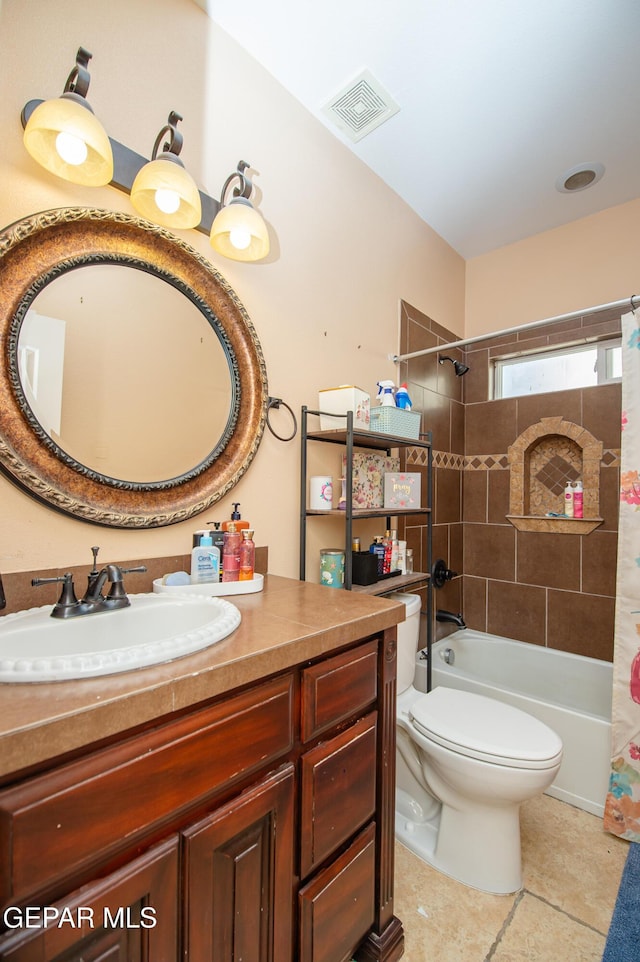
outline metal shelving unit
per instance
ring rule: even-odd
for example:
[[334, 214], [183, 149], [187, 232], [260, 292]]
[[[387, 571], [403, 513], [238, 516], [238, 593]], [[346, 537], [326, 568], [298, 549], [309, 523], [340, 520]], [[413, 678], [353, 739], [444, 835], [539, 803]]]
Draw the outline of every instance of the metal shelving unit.
[[[432, 511], [433, 497], [432, 440], [430, 431], [416, 440], [353, 428], [354, 412], [331, 417], [344, 417], [346, 427], [334, 430], [309, 431], [308, 416], [317, 417], [326, 412], [309, 409], [303, 405], [301, 412], [300, 528], [300, 580], [306, 580], [307, 521], [311, 517], [340, 517], [345, 523], [345, 566], [344, 589], [375, 595], [381, 595], [417, 586], [427, 585], [426, 632], [426, 648], [430, 650], [432, 616], [431, 572], [432, 568]], [[393, 527], [392, 518], [427, 515], [427, 544], [426, 571], [391, 577], [367, 586], [353, 585], [351, 545], [353, 541], [354, 523], [361, 519], [384, 518], [386, 530]], [[408, 447], [427, 449], [427, 489], [425, 493], [426, 503], [418, 509], [401, 509], [390, 513], [388, 509], [353, 509], [353, 453], [356, 448], [381, 450], [390, 456], [391, 451]], [[339, 444], [346, 448], [345, 494], [346, 510], [314, 510], [307, 508], [307, 454], [309, 442]]]

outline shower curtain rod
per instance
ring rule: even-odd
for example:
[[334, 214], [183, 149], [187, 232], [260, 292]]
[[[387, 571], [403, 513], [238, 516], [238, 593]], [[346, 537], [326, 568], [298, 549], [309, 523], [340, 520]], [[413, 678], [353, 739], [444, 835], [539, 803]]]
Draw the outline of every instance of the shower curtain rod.
[[633, 300], [640, 296], [634, 294], [628, 298], [593, 307], [588, 308], [549, 318], [528, 323], [514, 327], [451, 342], [414, 352], [400, 355], [388, 355], [388, 359], [396, 363], [418, 357], [486, 340], [500, 335], [516, 333], [560, 321], [569, 320], [586, 314], [609, 309], [628, 307], [635, 311]]

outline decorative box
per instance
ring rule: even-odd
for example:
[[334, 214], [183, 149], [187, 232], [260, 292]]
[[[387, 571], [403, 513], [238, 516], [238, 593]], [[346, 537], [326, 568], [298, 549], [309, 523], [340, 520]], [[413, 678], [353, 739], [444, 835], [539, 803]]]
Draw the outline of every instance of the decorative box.
[[384, 509], [404, 509], [419, 508], [421, 501], [421, 475], [417, 473], [384, 473]]
[[[353, 489], [352, 505], [354, 510], [369, 508], [382, 508], [384, 499], [383, 485], [385, 472], [399, 471], [400, 463], [398, 457], [388, 457], [383, 454], [371, 452], [354, 452], [353, 457], [353, 473], [352, 477]], [[343, 476], [346, 475], [346, 454], [342, 454], [342, 466]]]
[[332, 417], [326, 416], [333, 414], [345, 415], [349, 410], [354, 412], [354, 428], [368, 430], [370, 429], [370, 395], [357, 387], [349, 385], [342, 385], [336, 388], [319, 390], [320, 427], [321, 430], [346, 429], [346, 417]]
[[419, 440], [420, 431], [421, 413], [395, 407], [387, 406], [379, 406], [371, 409], [370, 416], [370, 427], [371, 431], [393, 435], [399, 437]]

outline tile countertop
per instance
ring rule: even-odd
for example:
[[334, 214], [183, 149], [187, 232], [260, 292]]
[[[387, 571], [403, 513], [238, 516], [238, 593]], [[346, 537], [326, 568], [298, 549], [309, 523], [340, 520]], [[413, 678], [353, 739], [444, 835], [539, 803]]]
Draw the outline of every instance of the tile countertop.
[[[7, 781], [7, 776], [174, 712], [325, 654], [405, 620], [405, 605], [388, 599], [334, 589], [267, 574], [263, 592], [231, 598], [242, 614], [241, 624], [232, 635], [207, 649], [157, 666], [83, 680], [53, 682], [0, 684], [0, 779]], [[107, 615], [117, 621], [117, 611]], [[0, 617], [0, 646], [2, 637], [2, 621]]]

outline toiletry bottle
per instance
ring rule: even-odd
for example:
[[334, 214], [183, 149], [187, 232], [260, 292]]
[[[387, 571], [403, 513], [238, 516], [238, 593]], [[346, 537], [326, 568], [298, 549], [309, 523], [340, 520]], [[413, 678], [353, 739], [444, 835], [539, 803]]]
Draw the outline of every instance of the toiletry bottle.
[[221, 522], [208, 523], [213, 527], [209, 532], [209, 534], [212, 538], [214, 546], [218, 548], [220, 552], [220, 572], [222, 572], [222, 565], [224, 550], [223, 532], [221, 530]]
[[388, 575], [391, 570], [391, 559], [392, 549], [391, 534], [388, 529], [383, 540], [384, 550], [384, 561], [383, 574]]
[[192, 584], [199, 584], [219, 581], [220, 554], [209, 535], [205, 533], [200, 540], [200, 544], [192, 549], [191, 558], [191, 570], [190, 579]]
[[391, 537], [390, 572], [396, 571], [399, 567], [399, 547], [397, 535], [397, 531], [392, 529]]
[[235, 529], [235, 522], [230, 522], [228, 528], [224, 533], [224, 544], [222, 576], [222, 582], [231, 582], [239, 580], [241, 533]]
[[583, 484], [579, 479], [576, 483], [573, 493], [574, 514], [574, 518], [583, 518], [583, 499], [584, 501]]
[[573, 489], [571, 483], [567, 482], [564, 493], [564, 513], [567, 517], [574, 518], [574, 506]]
[[382, 543], [382, 539], [380, 537], [376, 536], [370, 546], [369, 551], [377, 556], [377, 569], [378, 577], [382, 576], [384, 569], [384, 547]]
[[222, 523], [222, 530], [225, 531], [229, 530], [229, 525], [233, 523], [236, 531], [249, 528], [249, 522], [242, 520], [239, 510], [240, 503], [233, 503], [233, 510], [231, 515], [231, 519]]
[[407, 383], [402, 383], [396, 392], [395, 399], [397, 407], [406, 410], [411, 410], [412, 404], [407, 388]]
[[239, 581], [249, 581], [253, 579], [255, 562], [255, 545], [253, 539], [254, 532], [250, 529], [245, 529], [241, 532], [242, 540], [240, 547], [240, 556]]

